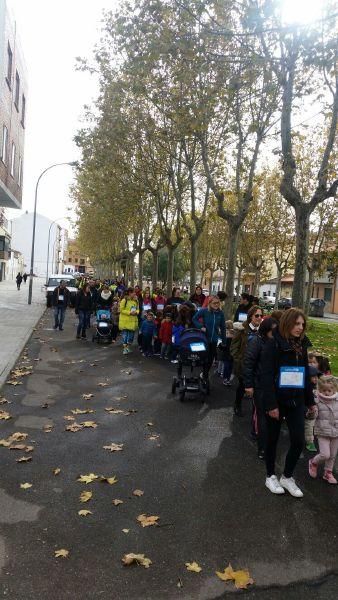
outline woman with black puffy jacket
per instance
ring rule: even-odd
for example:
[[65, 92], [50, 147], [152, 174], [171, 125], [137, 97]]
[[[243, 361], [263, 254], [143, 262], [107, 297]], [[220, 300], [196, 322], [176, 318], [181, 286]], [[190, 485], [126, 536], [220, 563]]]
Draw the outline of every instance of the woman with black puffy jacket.
[[[302, 310], [295, 308], [291, 308], [282, 315], [278, 328], [273, 332], [273, 338], [266, 343], [262, 351], [260, 361], [262, 398], [263, 406], [266, 412], [267, 436], [265, 452], [267, 475], [265, 485], [273, 494], [284, 494], [286, 489], [293, 497], [302, 497], [303, 494], [293, 478], [294, 471], [304, 446], [304, 426], [305, 406], [309, 414], [316, 414], [316, 407], [310, 380], [308, 362], [307, 350], [311, 343], [305, 335], [306, 323], [306, 318]], [[284, 419], [288, 427], [290, 444], [286, 457], [283, 473], [279, 481], [276, 476], [275, 471], [276, 452], [281, 428]]]

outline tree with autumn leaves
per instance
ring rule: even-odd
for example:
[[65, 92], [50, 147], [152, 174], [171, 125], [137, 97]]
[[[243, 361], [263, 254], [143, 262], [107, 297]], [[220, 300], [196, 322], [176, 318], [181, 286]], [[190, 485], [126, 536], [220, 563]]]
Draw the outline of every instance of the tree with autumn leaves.
[[[122, 3], [116, 13], [107, 13], [105, 19], [105, 38], [95, 54], [95, 67], [100, 77], [99, 97], [87, 125], [76, 138], [84, 154], [73, 193], [77, 206], [79, 239], [88, 254], [112, 266], [111, 273], [121, 260], [128, 261], [130, 277], [134, 279], [134, 260], [137, 254], [141, 276], [144, 253], [151, 252], [154, 260], [153, 284], [156, 280], [158, 252], [165, 247], [168, 254], [167, 289], [173, 284], [173, 266], [177, 249], [186, 239], [189, 246], [191, 290], [195, 285], [198, 271], [222, 265], [228, 299], [226, 310], [230, 314], [237, 264], [254, 273], [256, 291], [269, 262], [277, 264], [278, 282], [295, 257], [294, 301], [301, 307], [305, 304], [305, 272], [309, 265], [310, 216], [318, 205], [335, 196], [338, 182], [332, 161], [337, 142], [337, 43], [332, 32], [333, 7], [329, 3], [322, 21], [307, 28], [283, 27], [277, 4], [272, 0], [257, 3], [250, 0], [216, 2], [209, 0], [143, 0], [139, 2]], [[319, 142], [316, 149], [316, 170], [308, 174], [308, 194], [303, 195], [299, 182], [299, 174], [312, 138], [303, 123], [294, 124], [304, 107], [314, 101], [319, 110]], [[271, 153], [279, 138], [281, 150]], [[301, 148], [294, 136], [304, 136]], [[262, 160], [270, 166], [262, 169]]]

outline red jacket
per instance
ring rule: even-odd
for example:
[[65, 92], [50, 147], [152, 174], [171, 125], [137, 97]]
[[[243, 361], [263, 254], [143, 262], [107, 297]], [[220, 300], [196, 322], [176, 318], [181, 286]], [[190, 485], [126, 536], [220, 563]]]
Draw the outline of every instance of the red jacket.
[[167, 344], [171, 344], [172, 342], [172, 330], [173, 326], [172, 322], [169, 322], [165, 320], [163, 320], [161, 324], [159, 336], [159, 338], [161, 342]]

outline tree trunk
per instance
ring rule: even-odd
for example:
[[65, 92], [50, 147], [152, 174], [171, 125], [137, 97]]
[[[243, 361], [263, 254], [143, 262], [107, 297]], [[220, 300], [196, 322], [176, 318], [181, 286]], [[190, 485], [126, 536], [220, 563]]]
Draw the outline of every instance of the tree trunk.
[[238, 238], [239, 230], [239, 226], [234, 223], [229, 223], [229, 230], [228, 259], [227, 261], [228, 267], [226, 285], [225, 291], [227, 295], [224, 306], [225, 319], [229, 319], [232, 317], [233, 307], [234, 283], [236, 270], [237, 252]]
[[210, 296], [212, 294], [212, 290], [213, 278], [214, 270], [210, 269], [210, 275], [209, 288], [209, 292]]
[[125, 274], [124, 272], [125, 281], [128, 287], [130, 285], [129, 282], [130, 281], [129, 276], [129, 259], [126, 259], [125, 264]]
[[131, 255], [129, 260], [130, 264], [130, 275], [131, 287], [134, 287], [135, 281], [135, 268], [134, 255]]
[[223, 276], [222, 287], [222, 291], [224, 291], [226, 283], [227, 272], [226, 267], [224, 267]]
[[197, 254], [197, 241], [195, 238], [191, 238], [190, 241], [190, 291], [191, 295], [195, 293], [196, 281], [196, 276]]
[[280, 296], [281, 290], [282, 270], [277, 267], [277, 279], [275, 297], [275, 303], [274, 307], [277, 311], [278, 308], [278, 304]]
[[138, 277], [138, 281], [139, 285], [141, 288], [142, 290], [143, 274], [143, 261], [144, 253], [143, 251], [139, 251], [139, 262]]
[[242, 266], [238, 266], [238, 281], [236, 297], [236, 302], [238, 303], [240, 298], [241, 292], [241, 287], [242, 269], [243, 271]]
[[260, 268], [256, 267], [255, 271], [255, 275], [253, 284], [252, 295], [255, 296], [259, 295], [260, 280], [261, 270]]
[[304, 204], [295, 208], [296, 216], [296, 255], [292, 301], [293, 307], [297, 307], [303, 309], [305, 304], [305, 292], [308, 256], [309, 236], [309, 208]]
[[308, 287], [307, 285], [306, 296], [305, 306], [304, 309], [306, 314], [310, 313], [309, 312], [310, 306], [310, 301], [312, 297], [314, 278], [315, 272], [313, 268], [309, 268], [311, 269], [308, 269], [309, 276]]
[[170, 297], [172, 292], [173, 285], [173, 281], [174, 259], [174, 250], [172, 246], [167, 246], [168, 254], [167, 275], [167, 296]]
[[153, 260], [152, 277], [152, 290], [154, 291], [156, 289], [158, 281], [158, 250], [156, 249], [152, 251]]

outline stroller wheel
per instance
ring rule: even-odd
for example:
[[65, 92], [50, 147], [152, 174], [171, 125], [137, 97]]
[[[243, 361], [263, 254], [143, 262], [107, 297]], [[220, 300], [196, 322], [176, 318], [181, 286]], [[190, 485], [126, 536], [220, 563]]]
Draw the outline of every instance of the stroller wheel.
[[179, 398], [180, 402], [184, 402], [185, 396], [185, 390], [181, 390], [179, 393]]
[[176, 377], [173, 378], [171, 393], [172, 391], [172, 394], [175, 394], [176, 393], [176, 389], [178, 384]]

